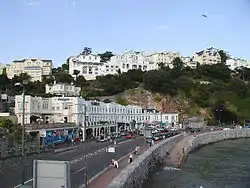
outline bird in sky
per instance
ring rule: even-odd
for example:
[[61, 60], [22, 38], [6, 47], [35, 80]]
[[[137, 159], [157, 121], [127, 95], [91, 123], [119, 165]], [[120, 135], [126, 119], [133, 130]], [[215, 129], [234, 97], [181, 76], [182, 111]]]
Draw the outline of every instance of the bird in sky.
[[208, 16], [204, 14], [203, 13], [202, 17], [207, 18]]

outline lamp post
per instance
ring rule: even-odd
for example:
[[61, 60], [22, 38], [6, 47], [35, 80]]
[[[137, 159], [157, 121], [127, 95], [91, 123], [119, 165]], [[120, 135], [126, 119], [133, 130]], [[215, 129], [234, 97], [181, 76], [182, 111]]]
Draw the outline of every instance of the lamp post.
[[22, 180], [21, 184], [24, 185], [26, 180], [26, 152], [25, 148], [26, 142], [25, 134], [26, 130], [25, 123], [25, 84], [27, 84], [27, 81], [24, 80], [22, 83], [17, 83], [14, 85], [18, 85], [23, 87], [22, 96], [22, 143], [21, 141], [22, 145], [21, 147], [22, 149], [22, 161], [23, 165], [22, 172]]
[[85, 184], [85, 188], [89, 187], [88, 186], [88, 179], [87, 170], [88, 170], [87, 166], [88, 168], [87, 163], [87, 157], [86, 152], [87, 148], [86, 137], [86, 126], [87, 122], [86, 118], [87, 114], [87, 108], [86, 104], [83, 104], [84, 108], [84, 134], [83, 132], [84, 136], [84, 150], [85, 150], [84, 154], [85, 168], [85, 172], [84, 177], [85, 175], [85, 182], [84, 180]]

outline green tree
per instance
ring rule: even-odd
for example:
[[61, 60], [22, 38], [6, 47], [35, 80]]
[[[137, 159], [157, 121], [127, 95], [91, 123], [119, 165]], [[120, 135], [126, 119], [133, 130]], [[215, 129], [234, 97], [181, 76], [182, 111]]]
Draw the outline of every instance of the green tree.
[[235, 76], [236, 76], [243, 80], [244, 81], [249, 81], [250, 79], [250, 69], [245, 67], [239, 67], [241, 68], [236, 68], [234, 71]]
[[8, 85], [9, 85], [10, 81], [7, 76], [7, 75], [2, 74], [1, 76], [0, 74], [0, 90], [5, 90]]
[[20, 127], [20, 125], [18, 124], [13, 123], [11, 120], [7, 119], [5, 119], [1, 118], [0, 121], [0, 128], [7, 130], [5, 131], [10, 135], [14, 135], [17, 131], [18, 133], [18, 131]]
[[187, 94], [190, 92], [193, 87], [194, 83], [194, 81], [192, 80], [193, 79], [187, 76], [183, 75], [179, 77], [175, 80], [176, 87], [179, 89], [183, 91]]
[[19, 76], [15, 75], [14, 76], [12, 79], [12, 82], [15, 83], [19, 83], [23, 84], [24, 82], [27, 83], [31, 81], [31, 76], [26, 73], [21, 73]]
[[141, 69], [131, 69], [133, 70], [129, 70], [126, 74], [132, 81], [141, 82], [143, 81], [143, 77], [144, 73]]
[[54, 82], [54, 78], [51, 74], [50, 76], [43, 76], [42, 79], [42, 83], [44, 83], [44, 85], [49, 84], [53, 84]]
[[74, 74], [76, 79], [79, 74], [81, 72], [78, 70], [73, 70], [73, 76]]
[[237, 95], [242, 97], [246, 97], [247, 93], [248, 95], [248, 90], [247, 86], [243, 81], [238, 78], [233, 78], [232, 80], [231, 78], [228, 88], [228, 90], [233, 92], [237, 94]]
[[34, 81], [36, 82], [31, 82], [29, 83], [25, 86], [26, 90], [27, 93], [33, 95], [37, 95], [44, 94], [45, 92], [45, 85], [44, 83], [39, 81]]
[[3, 75], [7, 76], [7, 73], [6, 68], [3, 68], [2, 72], [2, 76]]
[[173, 61], [172, 63], [174, 68], [174, 69], [183, 70], [184, 68], [184, 64], [180, 57], [176, 57]]
[[72, 76], [64, 72], [60, 72], [56, 74], [55, 73], [55, 78], [56, 82], [61, 83], [69, 83], [69, 84], [73, 82], [73, 80], [74, 80]]
[[103, 53], [99, 53], [98, 56], [100, 56], [101, 60], [101, 62], [105, 62], [109, 61], [112, 56], [114, 56], [114, 55], [111, 51], [107, 51]]
[[83, 52], [79, 53], [82, 55], [88, 55], [92, 53], [92, 49], [88, 47], [84, 47], [84, 48]]
[[79, 87], [82, 87], [86, 85], [86, 78], [85, 80], [84, 76], [80, 76], [76, 77], [75, 81], [75, 85]]
[[226, 60], [228, 59], [228, 55], [226, 54], [224, 50], [219, 50], [218, 52], [220, 56], [221, 60], [221, 63], [226, 64]]

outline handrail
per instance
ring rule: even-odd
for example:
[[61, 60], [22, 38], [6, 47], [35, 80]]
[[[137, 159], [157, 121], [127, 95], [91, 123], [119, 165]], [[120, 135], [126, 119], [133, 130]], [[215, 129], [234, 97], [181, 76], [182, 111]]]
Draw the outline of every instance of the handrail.
[[45, 123], [41, 124], [26, 124], [25, 127], [26, 125], [26, 130], [37, 130], [42, 129], [57, 128], [72, 127], [76, 127], [76, 124], [74, 123], [50, 123], [46, 124]]

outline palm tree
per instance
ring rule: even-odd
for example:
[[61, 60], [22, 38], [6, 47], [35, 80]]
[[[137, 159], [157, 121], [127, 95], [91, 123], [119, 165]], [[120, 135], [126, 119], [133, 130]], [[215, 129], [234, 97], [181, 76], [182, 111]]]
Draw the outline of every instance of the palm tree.
[[31, 80], [31, 76], [26, 73], [21, 73], [19, 76], [20, 83], [24, 84], [28, 84]]
[[74, 70], [73, 73], [75, 75], [75, 79], [76, 79], [80, 72], [79, 70]]

